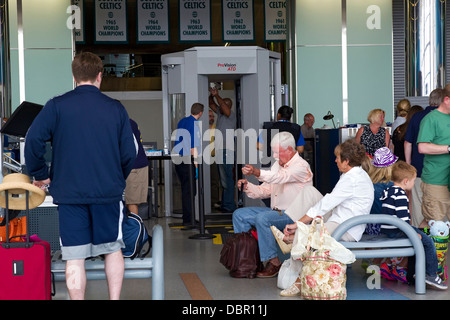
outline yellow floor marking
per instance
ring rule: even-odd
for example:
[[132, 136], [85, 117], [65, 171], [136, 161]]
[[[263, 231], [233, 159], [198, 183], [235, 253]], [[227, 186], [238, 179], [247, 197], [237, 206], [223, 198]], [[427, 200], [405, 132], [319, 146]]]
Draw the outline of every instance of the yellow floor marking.
[[221, 244], [223, 243], [222, 239], [221, 234], [212, 234], [216, 237], [214, 238], [213, 239], [213, 244]]

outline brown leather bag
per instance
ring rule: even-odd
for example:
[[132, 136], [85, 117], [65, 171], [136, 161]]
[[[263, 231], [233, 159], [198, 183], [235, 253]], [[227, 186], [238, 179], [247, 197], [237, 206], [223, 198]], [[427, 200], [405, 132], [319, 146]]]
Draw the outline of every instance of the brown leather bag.
[[220, 255], [220, 262], [229, 270], [230, 276], [237, 278], [255, 278], [257, 272], [262, 270], [263, 268], [262, 262], [260, 261], [260, 257], [257, 239], [252, 235], [251, 231], [247, 232], [239, 233], [228, 239], [225, 243]]

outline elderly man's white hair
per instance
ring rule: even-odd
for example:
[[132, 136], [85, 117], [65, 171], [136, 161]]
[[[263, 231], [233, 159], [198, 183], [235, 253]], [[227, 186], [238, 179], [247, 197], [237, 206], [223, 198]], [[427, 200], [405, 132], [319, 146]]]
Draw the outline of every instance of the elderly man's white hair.
[[272, 139], [271, 142], [271, 146], [272, 148], [278, 145], [279, 146], [285, 150], [289, 148], [287, 147], [292, 147], [293, 150], [296, 150], [296, 143], [294, 138], [292, 134], [286, 131], [285, 131], [277, 133]]

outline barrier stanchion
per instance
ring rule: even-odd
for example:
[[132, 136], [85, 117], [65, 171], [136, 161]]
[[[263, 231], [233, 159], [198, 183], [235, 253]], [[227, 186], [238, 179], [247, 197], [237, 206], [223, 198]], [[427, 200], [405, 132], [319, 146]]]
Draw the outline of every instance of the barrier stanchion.
[[183, 226], [182, 230], [190, 230], [196, 228], [195, 217], [195, 200], [194, 189], [195, 185], [194, 174], [194, 161], [193, 157], [190, 157], [189, 168], [189, 179], [190, 189], [191, 209], [191, 225]]
[[216, 237], [215, 235], [209, 234], [205, 232], [205, 224], [204, 203], [204, 196], [203, 175], [203, 165], [200, 163], [198, 163], [198, 184], [199, 188], [198, 192], [199, 204], [199, 213], [200, 229], [200, 233], [195, 235], [190, 236], [189, 239], [211, 239]]

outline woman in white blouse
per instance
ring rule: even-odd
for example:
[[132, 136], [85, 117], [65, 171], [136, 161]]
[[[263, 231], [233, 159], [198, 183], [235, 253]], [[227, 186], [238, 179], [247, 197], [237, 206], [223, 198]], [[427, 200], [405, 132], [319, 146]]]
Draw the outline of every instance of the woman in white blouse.
[[[327, 194], [314, 205], [305, 211], [305, 206], [311, 205], [304, 201], [305, 197], [300, 193], [286, 211], [286, 214], [292, 215], [307, 211], [303, 216], [297, 218], [297, 220], [306, 224], [310, 223], [315, 217], [320, 216], [324, 217], [325, 225], [330, 234], [343, 222], [352, 217], [358, 215], [369, 214], [371, 209], [374, 198], [374, 190], [372, 181], [361, 165], [366, 159], [365, 148], [354, 139], [350, 139], [335, 147], [336, 163], [340, 172], [342, 173], [339, 180], [331, 193]], [[345, 233], [341, 239], [344, 241], [359, 241], [365, 229], [365, 225], [359, 225], [352, 228]], [[292, 243], [297, 227], [297, 223], [286, 225], [284, 232], [283, 242]], [[282, 296], [292, 296], [300, 294], [300, 290], [298, 280], [291, 287], [281, 292]]]
[[[327, 194], [317, 203], [308, 210], [305, 215], [297, 219], [306, 224], [310, 223], [316, 216], [321, 216], [325, 219], [325, 225], [330, 234], [339, 226], [339, 224], [352, 217], [358, 215], [369, 214], [374, 198], [374, 194], [373, 183], [365, 170], [361, 166], [366, 156], [364, 147], [353, 139], [349, 139], [339, 145], [335, 149], [336, 163], [341, 174], [340, 178], [331, 193]], [[352, 227], [341, 240], [348, 241], [359, 241], [365, 229], [364, 225]], [[284, 230], [285, 238], [285, 242], [289, 242], [289, 239], [293, 240], [297, 224], [295, 223], [286, 226]], [[301, 208], [305, 205], [299, 201], [294, 201], [286, 211], [286, 214], [293, 212], [302, 212]]]

